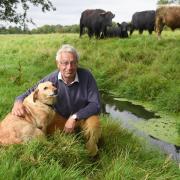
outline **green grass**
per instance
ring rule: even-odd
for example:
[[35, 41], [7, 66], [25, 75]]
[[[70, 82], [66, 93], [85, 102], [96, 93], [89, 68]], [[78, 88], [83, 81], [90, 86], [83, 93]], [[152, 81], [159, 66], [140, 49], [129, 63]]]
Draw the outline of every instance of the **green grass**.
[[0, 179], [6, 179], [10, 180], [17, 179], [63, 179], [103, 179], [107, 180], [116, 179], [169, 179], [177, 180], [180, 174], [180, 172], [176, 164], [167, 157], [152, 148], [145, 142], [136, 138], [134, 135], [121, 128], [117, 123], [110, 120], [107, 116], [102, 116], [102, 128], [103, 128], [101, 144], [98, 146], [100, 147], [99, 156], [96, 160], [89, 158], [85, 148], [83, 139], [80, 135], [74, 136], [65, 134], [58, 132], [47, 139], [35, 140], [23, 145], [14, 145], [7, 147], [0, 147], [0, 162], [1, 166], [0, 171]]
[[[179, 56], [180, 52], [180, 31], [172, 32], [166, 32], [162, 33], [162, 40], [158, 41], [154, 35], [150, 36], [146, 34], [140, 36], [135, 33], [128, 39], [120, 39], [116, 38], [100, 40], [93, 39], [89, 40], [87, 36], [83, 36], [80, 40], [78, 34], [68, 34], [30, 35], [0, 35], [0, 85], [0, 120], [11, 110], [15, 97], [20, 94], [50, 72], [56, 69], [55, 60], [55, 55], [58, 48], [64, 43], [69, 43], [76, 47], [80, 53], [80, 66], [90, 69], [93, 73], [97, 81], [99, 89], [112, 93], [117, 96], [133, 100], [147, 104], [154, 110], [168, 114], [168, 119], [172, 115], [176, 117], [178, 127], [180, 132], [179, 110], [180, 104], [180, 70]], [[122, 128], [106, 116], [101, 117], [103, 129], [103, 142], [100, 146], [100, 155], [98, 160], [94, 161], [89, 158], [85, 149], [83, 139], [80, 137], [69, 136], [58, 133], [46, 140], [34, 141], [27, 144], [0, 148], [0, 179], [89, 179], [105, 179], [109, 180], [116, 179], [171, 179], [176, 180], [180, 175], [178, 167], [169, 157], [159, 153], [144, 142]]]
[[[120, 39], [116, 38], [101, 40], [97, 40], [95, 39], [89, 40], [87, 35], [80, 39], [78, 35], [70, 34], [61, 35], [57, 34], [45, 35], [22, 35], [0, 36], [1, 41], [0, 44], [1, 48], [0, 55], [1, 58], [0, 67], [1, 78], [5, 85], [7, 81], [8, 81], [22, 87], [25, 89], [45, 75], [55, 69], [55, 54], [59, 46], [64, 43], [69, 43], [77, 47], [81, 57], [80, 65], [90, 69], [96, 77], [99, 88], [108, 91], [116, 92], [116, 95], [127, 98], [143, 101], [147, 101], [151, 103], [160, 110], [164, 110], [168, 112], [172, 112], [179, 113], [180, 109], [179, 95], [180, 81], [180, 65], [179, 60], [180, 48], [180, 31], [176, 31], [175, 33], [169, 32], [163, 32], [163, 39], [159, 42], [155, 36], [148, 36], [147, 34], [140, 36], [136, 34], [131, 36], [129, 39]], [[21, 66], [21, 72], [19, 70]]]

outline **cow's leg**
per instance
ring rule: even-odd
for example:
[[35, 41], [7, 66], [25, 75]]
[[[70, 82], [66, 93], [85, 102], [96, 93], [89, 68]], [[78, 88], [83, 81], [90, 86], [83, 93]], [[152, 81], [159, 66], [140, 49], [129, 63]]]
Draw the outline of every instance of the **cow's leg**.
[[158, 39], [160, 39], [161, 33], [163, 29], [164, 25], [162, 25], [159, 30], [158, 33]]
[[82, 36], [83, 32], [83, 30], [84, 26], [82, 25], [80, 25], [80, 38]]
[[141, 29], [139, 29], [139, 34], [142, 34], [143, 32], [143, 30]]
[[128, 32], [126, 31], [122, 31], [120, 35], [121, 38], [127, 38], [128, 36]]
[[105, 28], [103, 32], [104, 37], [108, 36], [107, 35], [107, 28]]
[[148, 30], [149, 34], [151, 35], [152, 34], [152, 30]]
[[88, 28], [88, 35], [91, 40], [92, 35], [93, 37], [93, 32], [91, 28]]
[[99, 39], [100, 37], [100, 31], [98, 29], [96, 32], [95, 30], [95, 35], [96, 39]]
[[157, 34], [158, 39], [160, 39], [161, 33], [163, 29], [164, 25], [164, 23], [163, 23], [161, 18], [157, 18], [155, 24], [155, 30]]
[[105, 26], [104, 30], [103, 28], [100, 34], [100, 39], [102, 39], [106, 37], [107, 37], [107, 28]]
[[132, 34], [134, 30], [135, 29], [131, 29], [130, 31], [130, 35], [132, 35]]

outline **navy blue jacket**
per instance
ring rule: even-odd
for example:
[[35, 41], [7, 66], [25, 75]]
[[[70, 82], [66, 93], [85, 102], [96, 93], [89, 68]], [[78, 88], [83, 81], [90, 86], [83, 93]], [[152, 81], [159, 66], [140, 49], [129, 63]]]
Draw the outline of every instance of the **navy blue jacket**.
[[74, 82], [73, 84], [69, 85], [65, 84], [62, 80], [58, 80], [58, 76], [59, 72], [58, 69], [42, 79], [34, 86], [21, 95], [16, 98], [16, 100], [18, 100], [23, 101], [25, 97], [29, 95], [38, 85], [39, 83], [47, 81], [51, 81], [54, 84], [58, 91], [58, 95], [56, 104], [55, 105], [55, 110], [61, 115], [66, 118], [75, 113], [76, 113], [77, 117], [77, 119], [82, 120], [80, 119], [85, 119], [92, 115], [96, 115], [100, 113], [100, 97], [95, 79], [89, 71], [78, 67], [77, 71], [79, 82]]

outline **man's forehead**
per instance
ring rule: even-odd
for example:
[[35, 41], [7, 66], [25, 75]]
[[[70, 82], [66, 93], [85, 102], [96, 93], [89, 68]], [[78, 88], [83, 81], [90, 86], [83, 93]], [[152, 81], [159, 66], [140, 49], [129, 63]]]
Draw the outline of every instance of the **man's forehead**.
[[69, 52], [62, 52], [61, 55], [61, 59], [64, 60], [74, 60], [76, 58], [74, 54], [75, 53]]

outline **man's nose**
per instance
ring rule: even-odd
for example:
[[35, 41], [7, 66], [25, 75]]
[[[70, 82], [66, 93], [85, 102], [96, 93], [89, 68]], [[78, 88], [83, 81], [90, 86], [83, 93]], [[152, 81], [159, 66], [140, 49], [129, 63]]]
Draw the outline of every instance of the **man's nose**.
[[71, 63], [68, 63], [67, 66], [67, 68], [73, 68], [75, 66]]

